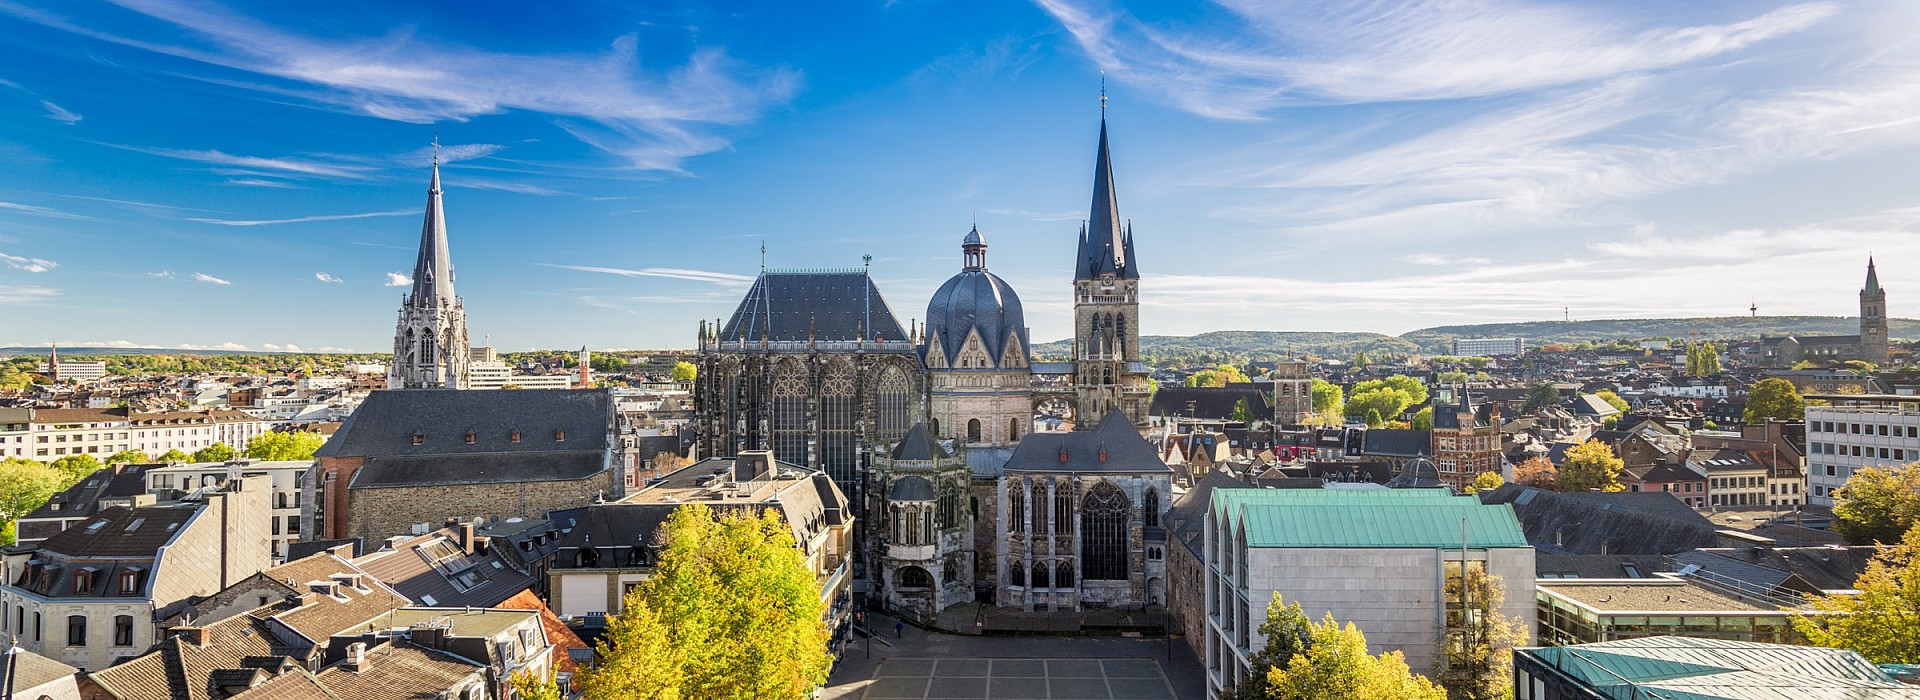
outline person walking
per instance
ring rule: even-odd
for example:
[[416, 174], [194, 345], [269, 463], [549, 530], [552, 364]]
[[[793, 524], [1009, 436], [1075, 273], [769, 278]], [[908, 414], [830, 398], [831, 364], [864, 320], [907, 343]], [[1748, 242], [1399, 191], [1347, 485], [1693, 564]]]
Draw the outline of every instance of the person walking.
[[904, 628], [905, 625], [903, 620], [898, 620], [897, 618], [895, 625], [897, 638], [903, 638]]

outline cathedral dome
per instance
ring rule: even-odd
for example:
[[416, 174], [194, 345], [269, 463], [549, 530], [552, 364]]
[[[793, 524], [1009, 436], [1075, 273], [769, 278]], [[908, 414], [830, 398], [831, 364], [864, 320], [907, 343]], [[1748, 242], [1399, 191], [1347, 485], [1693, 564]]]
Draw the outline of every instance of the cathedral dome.
[[963, 241], [965, 265], [962, 271], [944, 283], [933, 296], [928, 306], [926, 328], [929, 344], [937, 334], [943, 354], [950, 359], [960, 351], [970, 333], [977, 330], [995, 366], [999, 365], [1008, 337], [1018, 337], [1023, 354], [1030, 351], [1022, 304], [1011, 286], [985, 269], [985, 243], [976, 226]]

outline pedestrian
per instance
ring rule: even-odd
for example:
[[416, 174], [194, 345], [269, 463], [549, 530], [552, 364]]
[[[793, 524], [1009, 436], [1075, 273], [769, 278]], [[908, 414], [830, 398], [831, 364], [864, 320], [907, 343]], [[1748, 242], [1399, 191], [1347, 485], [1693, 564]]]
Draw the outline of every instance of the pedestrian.
[[896, 630], [896, 638], [903, 638], [904, 628], [904, 621], [900, 620], [896, 620], [895, 626]]

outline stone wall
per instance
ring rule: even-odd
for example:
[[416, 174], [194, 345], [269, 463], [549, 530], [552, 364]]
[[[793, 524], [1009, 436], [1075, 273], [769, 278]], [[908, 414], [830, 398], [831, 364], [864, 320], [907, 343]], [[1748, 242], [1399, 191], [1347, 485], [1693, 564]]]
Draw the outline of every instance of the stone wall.
[[397, 535], [410, 534], [413, 525], [424, 522], [436, 528], [450, 518], [466, 520], [481, 516], [495, 522], [509, 517], [543, 518], [549, 511], [586, 506], [604, 494], [613, 492], [615, 472], [608, 469], [584, 479], [565, 481], [526, 482], [514, 484], [452, 484], [395, 488], [365, 488], [352, 490], [345, 536], [365, 538], [370, 543]]

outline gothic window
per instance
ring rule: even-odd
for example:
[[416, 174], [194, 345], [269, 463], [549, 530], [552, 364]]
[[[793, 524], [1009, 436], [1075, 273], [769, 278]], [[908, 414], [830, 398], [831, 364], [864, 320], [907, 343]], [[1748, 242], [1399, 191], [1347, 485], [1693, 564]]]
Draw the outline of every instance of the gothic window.
[[957, 582], [958, 578], [958, 562], [950, 557], [943, 566], [942, 579], [942, 584], [952, 584]]
[[1025, 492], [1023, 482], [1017, 478], [1008, 481], [1008, 509], [1007, 514], [1008, 532], [1013, 533], [1021, 532], [1024, 520]]
[[1143, 514], [1144, 522], [1147, 527], [1156, 527], [1160, 525], [1159, 508], [1159, 497], [1156, 489], [1148, 487], [1145, 492], [1143, 500]]
[[1009, 580], [1009, 584], [1013, 586], [1026, 586], [1026, 571], [1023, 563], [1016, 561], [1010, 565]]
[[1117, 318], [1115, 335], [1116, 343], [1116, 355], [1124, 356], [1126, 349], [1126, 341], [1127, 337], [1126, 326], [1126, 317], [1122, 315]]
[[900, 589], [923, 589], [932, 587], [932, 577], [925, 569], [917, 566], [908, 566], [899, 570], [897, 582]]
[[1074, 573], [1070, 562], [1062, 561], [1057, 566], [1057, 572], [1054, 583], [1056, 588], [1072, 588], [1074, 585]]
[[858, 428], [858, 405], [855, 373], [850, 363], [844, 360], [836, 360], [827, 367], [821, 380], [820, 397], [821, 458], [823, 469], [840, 484], [852, 483], [856, 476], [857, 455], [856, 440]]
[[1009, 442], [1017, 441], [1020, 437], [1019, 430], [1019, 418], [1011, 418], [1008, 422], [1007, 438]]
[[1032, 532], [1037, 535], [1043, 535], [1048, 532], [1047, 521], [1047, 502], [1046, 495], [1048, 491], [1046, 486], [1047, 482], [1035, 482], [1033, 504], [1031, 511]]
[[777, 459], [803, 465], [810, 465], [807, 455], [807, 430], [809, 394], [807, 371], [798, 361], [790, 359], [779, 363], [775, 371], [772, 389], [773, 417], [772, 426], [773, 450]]
[[897, 367], [889, 366], [882, 372], [876, 394], [876, 426], [878, 430], [877, 440], [883, 442], [898, 440], [904, 436], [909, 427], [912, 388], [906, 374]]
[[1111, 483], [1102, 481], [1089, 490], [1083, 502], [1082, 511], [1083, 541], [1083, 576], [1091, 580], [1124, 580], [1128, 578], [1130, 540], [1128, 528], [1131, 505], [1126, 495]]
[[970, 443], [977, 443], [982, 441], [982, 428], [981, 421], [977, 419], [970, 419], [967, 424], [967, 438]]
[[950, 479], [943, 479], [941, 483], [939, 499], [939, 528], [944, 529], [954, 528], [960, 526], [959, 503], [961, 492], [960, 486]]
[[1056, 483], [1053, 501], [1055, 532], [1063, 534], [1072, 532], [1072, 482], [1064, 480]]
[[1045, 562], [1036, 562], [1032, 572], [1032, 587], [1037, 588], [1050, 588], [1049, 575], [1050, 566]]

